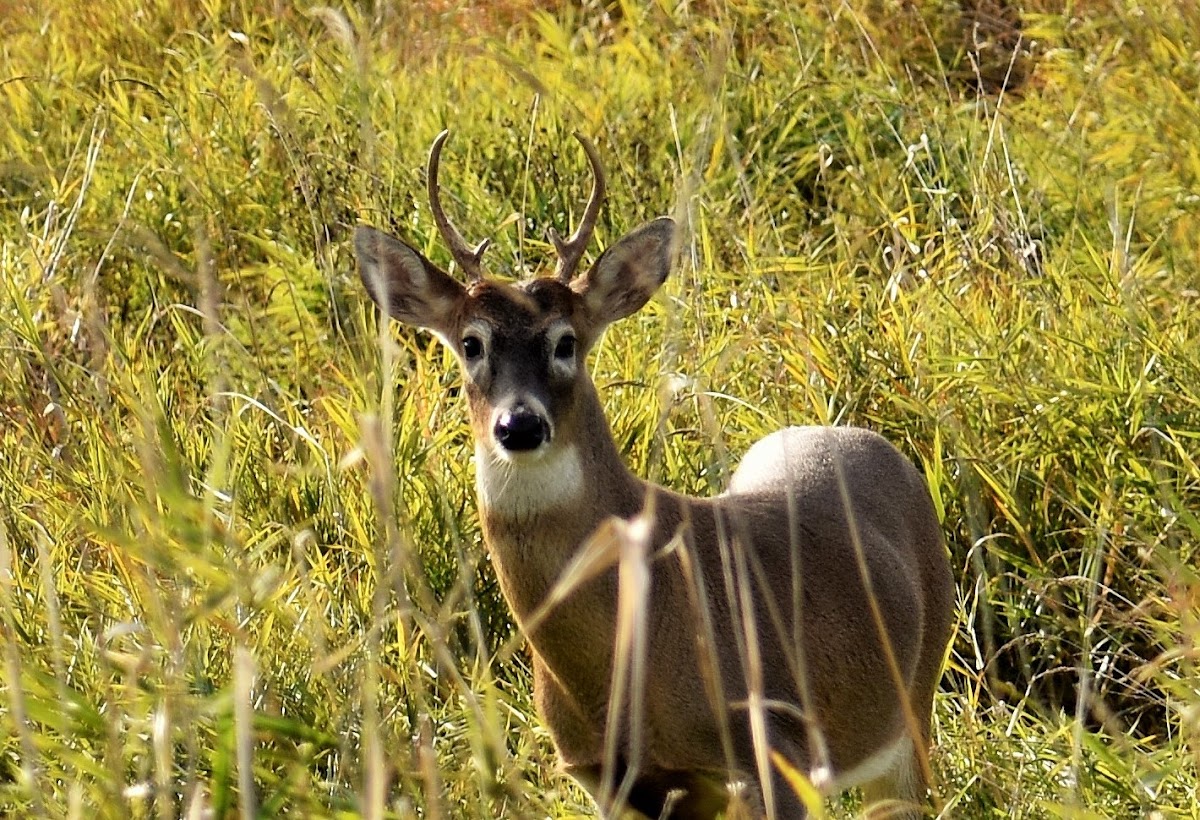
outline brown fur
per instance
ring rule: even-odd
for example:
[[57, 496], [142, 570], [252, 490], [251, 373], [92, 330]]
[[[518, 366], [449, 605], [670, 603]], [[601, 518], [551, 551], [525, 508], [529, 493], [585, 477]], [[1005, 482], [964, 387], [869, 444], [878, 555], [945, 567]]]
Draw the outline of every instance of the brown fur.
[[[728, 782], [743, 781], [752, 811], [788, 818], [803, 817], [803, 807], [765, 753], [764, 743], [803, 773], [843, 775], [907, 738], [912, 747], [865, 771], [869, 798], [908, 800], [912, 812], [923, 799], [932, 702], [952, 621], [953, 585], [937, 519], [922, 475], [884, 438], [857, 428], [788, 428], [751, 450], [725, 495], [693, 499], [644, 482], [627, 471], [586, 368], [586, 354], [605, 325], [640, 308], [667, 275], [672, 226], [662, 219], [620, 241], [587, 273], [566, 284], [546, 278], [511, 286], [485, 280], [464, 289], [401, 242], [361, 228], [357, 248], [372, 298], [404, 320], [434, 328], [457, 352], [467, 373], [466, 390], [477, 450], [483, 535], [505, 596], [533, 651], [536, 704], [566, 767], [610, 809], [625, 778], [624, 806], [654, 818], [670, 805], [675, 817], [714, 817], [727, 806]], [[638, 613], [646, 639], [644, 673], [623, 701], [615, 703], [612, 689], [618, 637], [620, 573], [614, 565], [572, 589], [564, 601], [547, 609], [550, 592], [598, 529], [613, 519], [631, 523], [650, 509], [647, 568], [648, 592]], [[552, 437], [534, 454], [501, 453], [491, 430], [497, 413], [522, 401], [545, 409]], [[546, 333], [565, 322], [578, 341], [573, 368], [555, 365]], [[468, 362], [460, 338], [486, 327], [486, 357]], [[540, 471], [557, 452], [562, 458], [562, 486]], [[548, 492], [523, 495], [520, 481], [542, 481]], [[758, 703], [765, 735], [756, 736], [749, 704]], [[606, 756], [606, 732], [616, 726], [615, 760]], [[887, 637], [883, 643], [872, 605], [872, 595]], [[430, 308], [415, 318], [413, 304]]]

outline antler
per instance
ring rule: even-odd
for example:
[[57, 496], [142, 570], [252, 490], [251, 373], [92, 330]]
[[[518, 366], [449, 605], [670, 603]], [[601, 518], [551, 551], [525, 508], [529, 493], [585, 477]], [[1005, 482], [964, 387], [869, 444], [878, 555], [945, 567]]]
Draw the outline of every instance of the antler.
[[484, 239], [473, 250], [468, 244], [442, 209], [439, 195], [438, 174], [441, 150], [450, 133], [448, 129], [442, 131], [435, 139], [431, 147], [428, 167], [427, 182], [430, 205], [435, 221], [441, 234], [448, 245], [455, 261], [464, 271], [471, 281], [482, 280], [481, 258], [492, 240]]
[[556, 276], [564, 283], [569, 282], [591, 238], [605, 193], [605, 178], [600, 159], [592, 143], [581, 132], [575, 132], [574, 136], [582, 145], [591, 164], [594, 178], [592, 191], [580, 224], [570, 238], [564, 241], [556, 230], [551, 227], [549, 234], [559, 256], [559, 260], [556, 269]]

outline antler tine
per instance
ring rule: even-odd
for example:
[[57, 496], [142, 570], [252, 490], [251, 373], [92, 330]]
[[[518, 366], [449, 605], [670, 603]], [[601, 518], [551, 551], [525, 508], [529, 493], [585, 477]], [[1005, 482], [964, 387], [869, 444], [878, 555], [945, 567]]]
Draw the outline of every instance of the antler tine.
[[564, 241], [556, 230], [551, 227], [549, 234], [559, 256], [556, 272], [556, 277], [565, 283], [570, 280], [591, 238], [606, 191], [605, 176], [599, 156], [593, 144], [581, 132], [575, 132], [574, 136], [580, 142], [586, 153], [591, 164], [594, 178], [592, 191], [580, 224], [570, 238]]
[[482, 280], [481, 258], [492, 240], [484, 239], [473, 250], [467, 243], [443, 210], [440, 201], [438, 177], [441, 150], [450, 133], [448, 129], [438, 134], [431, 146], [427, 177], [428, 194], [431, 208], [435, 221], [442, 236], [448, 245], [455, 261], [464, 271], [471, 281]]

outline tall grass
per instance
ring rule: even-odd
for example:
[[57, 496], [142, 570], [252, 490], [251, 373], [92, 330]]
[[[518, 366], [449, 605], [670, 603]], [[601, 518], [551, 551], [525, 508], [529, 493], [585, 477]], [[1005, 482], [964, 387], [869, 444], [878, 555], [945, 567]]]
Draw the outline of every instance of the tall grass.
[[[0, 3], [0, 804], [5, 815], [573, 816], [594, 811], [586, 796], [560, 773], [531, 704], [529, 668], [479, 543], [466, 429], [453, 363], [427, 336], [379, 327], [358, 287], [347, 239], [359, 219], [395, 231], [448, 263], [424, 202], [423, 161], [433, 134], [450, 126], [443, 195], [469, 238], [492, 237], [491, 271], [519, 276], [547, 265], [546, 226], [566, 227], [586, 199], [589, 174], [570, 132], [592, 134], [609, 166], [610, 196], [596, 235], [602, 247], [642, 220], [673, 211], [687, 229], [681, 261], [664, 297], [608, 334], [591, 363], [619, 443], [635, 470], [683, 491], [714, 492], [747, 444], [781, 423], [858, 423], [882, 431], [924, 468], [942, 515], [960, 589], [960, 622], [937, 707], [934, 767], [943, 817], [1196, 817], [1200, 634], [1200, 248], [1199, 15], [1191, 2], [1153, 7], [1103, 0], [1025, 14], [1021, 88], [979, 95], [958, 12], [948, 4], [694, 3], [464, 6], [428, 1], [338, 6], [115, 1], [106, 5]], [[853, 797], [830, 810], [851, 816]]]

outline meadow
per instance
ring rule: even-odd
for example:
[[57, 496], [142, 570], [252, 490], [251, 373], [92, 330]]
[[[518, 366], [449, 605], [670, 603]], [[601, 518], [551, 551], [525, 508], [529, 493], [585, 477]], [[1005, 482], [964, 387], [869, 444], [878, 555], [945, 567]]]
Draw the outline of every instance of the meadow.
[[[608, 167], [609, 194], [588, 259], [641, 221], [672, 213], [685, 231], [674, 275], [651, 305], [609, 330], [590, 362], [619, 445], [635, 472], [685, 492], [716, 493], [749, 443], [782, 424], [861, 424], [883, 433], [925, 471], [941, 518], [958, 586], [957, 628], [936, 706], [933, 811], [943, 818], [1200, 818], [1200, 7], [1191, 0], [1029, 0], [1012, 28], [943, 0], [662, 0], [658, 2], [387, 0], [330, 6], [262, 0], [0, 2], [0, 815], [70, 817], [595, 817], [590, 799], [560, 771], [531, 701], [529, 662], [480, 543], [468, 433], [454, 361], [429, 335], [381, 323], [359, 285], [349, 237], [359, 222], [390, 230], [450, 264], [425, 202], [424, 163], [434, 135], [452, 129], [442, 164], [443, 199], [468, 240], [493, 239], [485, 264], [498, 277], [550, 272], [549, 226], [566, 232], [586, 202], [591, 178], [572, 131], [590, 135]], [[854, 795], [816, 807], [835, 818], [858, 816]]]

